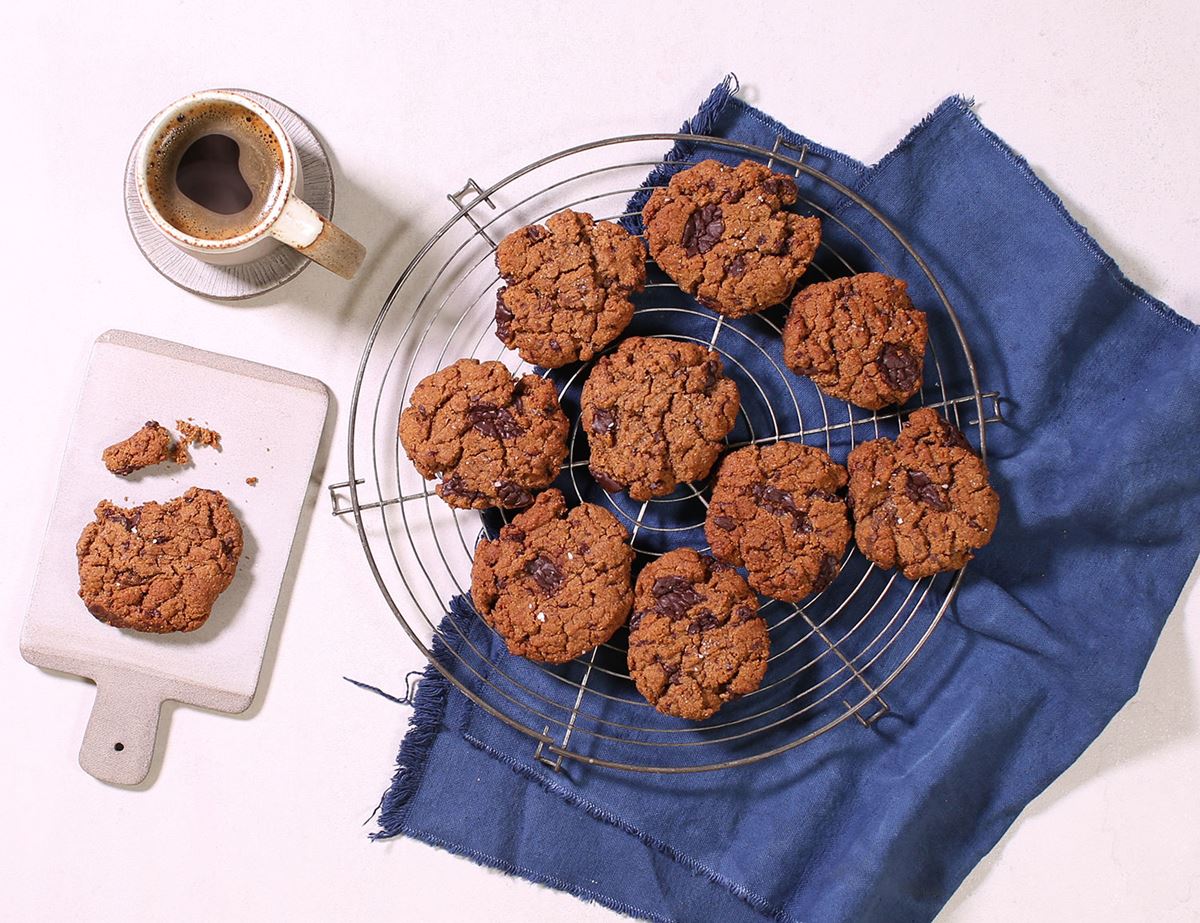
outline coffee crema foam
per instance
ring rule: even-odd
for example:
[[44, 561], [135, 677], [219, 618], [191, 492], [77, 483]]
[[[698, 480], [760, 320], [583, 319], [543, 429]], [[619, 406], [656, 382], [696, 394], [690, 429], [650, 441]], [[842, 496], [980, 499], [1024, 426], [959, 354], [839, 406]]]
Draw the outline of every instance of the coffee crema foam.
[[196, 103], [173, 118], [153, 140], [147, 164], [146, 183], [151, 201], [164, 219], [182, 233], [204, 240], [223, 241], [248, 233], [261, 223], [283, 189], [284, 159], [279, 140], [260, 116], [237, 103], [219, 100]]

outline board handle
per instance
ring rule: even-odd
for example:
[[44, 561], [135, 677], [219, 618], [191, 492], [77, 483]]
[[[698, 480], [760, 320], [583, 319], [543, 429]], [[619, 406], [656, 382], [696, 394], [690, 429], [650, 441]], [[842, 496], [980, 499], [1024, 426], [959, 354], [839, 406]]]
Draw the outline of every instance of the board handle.
[[135, 785], [143, 781], [148, 774], [153, 757], [162, 702], [162, 697], [140, 684], [132, 688], [122, 683], [98, 681], [96, 697], [84, 736], [79, 756], [80, 766], [91, 775], [105, 782], [122, 785]]

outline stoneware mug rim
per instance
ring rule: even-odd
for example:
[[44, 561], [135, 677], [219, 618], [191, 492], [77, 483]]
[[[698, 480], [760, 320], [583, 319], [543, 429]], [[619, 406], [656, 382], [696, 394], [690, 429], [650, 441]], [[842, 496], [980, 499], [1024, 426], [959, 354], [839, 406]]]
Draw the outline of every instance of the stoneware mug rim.
[[[139, 199], [148, 216], [160, 230], [176, 243], [187, 248], [214, 253], [231, 253], [246, 249], [269, 235], [272, 227], [281, 216], [294, 189], [296, 178], [296, 155], [292, 142], [277, 119], [257, 102], [236, 91], [224, 89], [213, 89], [191, 93], [172, 102], [155, 115], [147, 127], [138, 151], [136, 177]], [[147, 178], [151, 150], [166, 124], [180, 113], [196, 105], [208, 101], [221, 101], [245, 108], [265, 123], [278, 142], [282, 161], [282, 180], [272, 192], [273, 199], [260, 221], [247, 231], [231, 238], [216, 240], [199, 237], [186, 233], [169, 222], [158, 209], [149, 193]]]

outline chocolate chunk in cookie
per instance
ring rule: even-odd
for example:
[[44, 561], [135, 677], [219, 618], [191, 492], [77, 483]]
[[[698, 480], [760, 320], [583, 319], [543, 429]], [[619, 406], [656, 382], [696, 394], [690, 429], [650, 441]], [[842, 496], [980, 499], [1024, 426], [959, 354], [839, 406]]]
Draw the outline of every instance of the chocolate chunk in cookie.
[[660, 713], [698, 721], [713, 715], [723, 704], [758, 688], [765, 674], [769, 653], [769, 635], [766, 623], [757, 613], [757, 598], [743, 578], [733, 570], [689, 548], [677, 548], [646, 566], [637, 580], [634, 597], [635, 612], [630, 624], [628, 662], [630, 673], [639, 691]]
[[650, 252], [657, 263], [683, 290], [724, 315], [740, 318], [786, 300], [813, 258], [820, 240], [820, 219], [804, 217], [785, 210], [798, 199], [794, 180], [749, 160], [734, 168], [710, 159], [676, 174], [665, 188], [656, 189], [642, 210]]
[[547, 368], [556, 368], [575, 361], [588, 361], [621, 334], [633, 317], [634, 307], [629, 295], [644, 290], [646, 253], [642, 242], [612, 222], [595, 222], [590, 214], [567, 210], [550, 217], [545, 226], [531, 225], [507, 235], [496, 250], [496, 265], [507, 284], [496, 296], [496, 336], [526, 361]]
[[89, 610], [98, 620], [117, 627], [155, 633], [195, 631], [205, 623], [218, 596], [228, 587], [234, 576], [243, 548], [242, 528], [226, 499], [220, 492], [191, 487], [183, 496], [164, 503], [153, 502], [127, 509], [103, 500], [95, 509], [95, 520], [85, 527], [77, 544], [80, 596]]
[[532, 503], [535, 492], [549, 485], [557, 475], [567, 451], [566, 438], [568, 423], [559, 405], [553, 383], [529, 373], [518, 380], [500, 362], [462, 359], [422, 380], [414, 390], [409, 404], [400, 417], [399, 433], [402, 444], [419, 473], [428, 480], [442, 478], [436, 489], [442, 500], [455, 507], [481, 509], [489, 507], [522, 508]]
[[148, 421], [137, 432], [125, 439], [106, 448], [102, 454], [102, 460], [108, 470], [114, 474], [125, 476], [137, 470], [172, 459], [173, 455], [172, 439], [170, 431], [155, 421]]
[[848, 461], [850, 498], [852, 502], [856, 542], [867, 558], [884, 568], [898, 568], [911, 580], [963, 567], [992, 536], [998, 518], [999, 498], [989, 483], [987, 466], [971, 449], [962, 433], [931, 409], [925, 408], [913, 412], [896, 440], [880, 439], [861, 444], [851, 452]]
[[632, 605], [631, 570], [634, 554], [628, 543], [628, 532], [609, 511], [588, 502], [569, 510], [560, 491], [552, 488], [540, 494], [533, 505], [501, 530], [498, 539], [482, 541], [477, 547], [472, 570], [472, 596], [478, 613], [505, 641], [510, 653], [549, 663], [564, 663], [608, 640], [625, 621]]
[[723, 447], [725, 438], [735, 423], [740, 404], [737, 385], [725, 375], [717, 353], [700, 344], [666, 339], [634, 337], [623, 342], [617, 351], [598, 360], [581, 393], [582, 425], [590, 444], [590, 471], [605, 490], [627, 489], [633, 499], [644, 500], [670, 493], [681, 483], [705, 478]]
[[804, 287], [795, 297], [783, 332], [784, 360], [793, 371], [811, 378], [823, 392], [870, 410], [903, 403], [920, 390], [928, 335], [926, 314], [914, 307], [908, 296], [906, 282], [878, 273], [864, 273]]
[[749, 446], [730, 454], [722, 462], [709, 506], [705, 529], [714, 556], [729, 564], [746, 567], [750, 585], [760, 593], [793, 603], [828, 586], [838, 572], [851, 532], [845, 500], [839, 493], [847, 485], [847, 472], [819, 448], [788, 442], [761, 447]]

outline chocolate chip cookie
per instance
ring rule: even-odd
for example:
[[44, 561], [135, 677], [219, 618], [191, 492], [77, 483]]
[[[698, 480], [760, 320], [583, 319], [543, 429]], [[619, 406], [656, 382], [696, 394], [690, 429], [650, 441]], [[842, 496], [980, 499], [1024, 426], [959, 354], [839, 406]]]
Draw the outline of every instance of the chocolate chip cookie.
[[701, 344], [651, 337], [632, 337], [596, 363], [581, 393], [581, 422], [590, 444], [590, 469], [597, 482], [607, 491], [626, 489], [633, 499], [644, 500], [668, 494], [680, 483], [705, 478], [723, 448], [725, 438], [734, 425], [740, 405], [737, 384], [725, 375], [719, 355]]
[[611, 513], [595, 504], [585, 503], [569, 510], [560, 491], [551, 489], [539, 494], [534, 504], [501, 530], [498, 539], [482, 541], [477, 547], [472, 570], [472, 596], [478, 613], [505, 641], [510, 652], [534, 660], [562, 664], [608, 640], [628, 617], [633, 597], [630, 572], [634, 554], [628, 543], [628, 533]]
[[517, 380], [501, 362], [464, 359], [423, 379], [414, 390], [409, 404], [400, 417], [399, 429], [400, 441], [419, 473], [428, 480], [442, 478], [435, 492], [452, 507], [480, 509], [489, 507], [522, 508], [532, 503], [534, 492], [549, 485], [557, 475], [566, 453], [567, 420], [560, 407], [553, 384], [531, 373]]
[[729, 564], [746, 567], [750, 585], [760, 593], [792, 603], [826, 588], [837, 575], [851, 532], [845, 501], [840, 494], [847, 484], [847, 472], [819, 448], [783, 441], [766, 447], [750, 446], [730, 454], [722, 462], [707, 513], [705, 531], [714, 556]]
[[734, 168], [711, 159], [676, 174], [665, 188], [656, 189], [642, 210], [651, 256], [673, 281], [702, 303], [732, 318], [755, 313], [786, 299], [811, 262], [820, 241], [820, 220], [785, 211], [797, 201], [797, 188], [792, 178], [749, 160]]
[[181, 497], [162, 503], [152, 502], [126, 509], [104, 500], [95, 508], [95, 520], [86, 525], [77, 544], [80, 596], [93, 616], [109, 625], [149, 633], [190, 632], [200, 628], [207, 620], [217, 598], [232, 582], [243, 548], [243, 532], [238, 520], [222, 493], [193, 487]]
[[710, 717], [726, 702], [759, 688], [765, 673], [770, 650], [767, 623], [757, 613], [757, 598], [744, 579], [729, 567], [688, 548], [677, 548], [646, 566], [638, 578], [635, 591], [635, 611], [630, 623], [628, 659], [630, 673], [639, 691], [660, 713], [698, 721]]
[[633, 317], [634, 307], [629, 295], [644, 289], [646, 253], [642, 242], [616, 223], [594, 221], [591, 215], [567, 210], [550, 217], [545, 226], [530, 225], [505, 236], [496, 251], [496, 265], [507, 286], [498, 291], [495, 315], [497, 337], [526, 361], [549, 369], [590, 359], [620, 335]]
[[122, 476], [128, 475], [137, 470], [172, 459], [173, 455], [172, 437], [170, 431], [153, 420], [147, 422], [137, 432], [125, 439], [106, 448], [102, 454], [103, 463], [110, 472]]
[[914, 579], [963, 567], [973, 556], [973, 551], [987, 544], [996, 528], [1000, 499], [989, 484], [987, 466], [972, 450], [962, 433], [928, 407], [913, 412], [896, 440], [880, 439], [861, 444], [851, 452], [848, 461], [850, 498], [854, 514], [856, 543], [866, 557], [883, 568], [899, 568], [906, 578]]
[[913, 306], [904, 281], [874, 271], [811, 285], [796, 293], [783, 333], [783, 353], [785, 362], [794, 372], [811, 378], [823, 392], [873, 411], [891, 404], [902, 404], [921, 389], [923, 362], [928, 336], [926, 314]]

